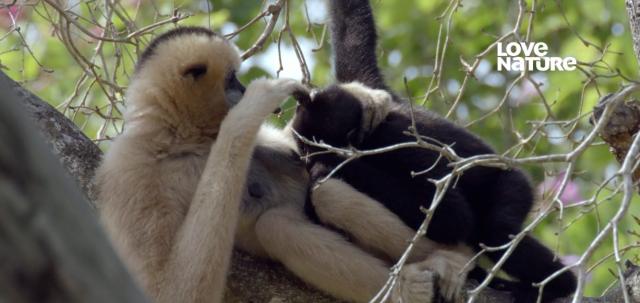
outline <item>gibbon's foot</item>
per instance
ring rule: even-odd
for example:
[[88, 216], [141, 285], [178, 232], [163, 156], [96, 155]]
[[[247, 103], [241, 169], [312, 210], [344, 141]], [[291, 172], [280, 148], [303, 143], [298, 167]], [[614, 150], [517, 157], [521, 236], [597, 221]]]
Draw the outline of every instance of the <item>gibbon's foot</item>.
[[[472, 256], [470, 250], [467, 254], [465, 248], [451, 250], [439, 249], [430, 254], [427, 259], [421, 262], [415, 263], [408, 265], [415, 268], [414, 270], [437, 273], [438, 279], [438, 287], [440, 295], [448, 302], [456, 302], [461, 301], [461, 292], [466, 280], [468, 272], [465, 268], [465, 266]], [[473, 268], [471, 265], [466, 268]]]
[[438, 280], [438, 274], [432, 271], [426, 270], [415, 262], [414, 264], [406, 264], [400, 273], [397, 279], [396, 285], [392, 291], [391, 298], [391, 302], [396, 303], [430, 303], [434, 301], [436, 292], [436, 284]]

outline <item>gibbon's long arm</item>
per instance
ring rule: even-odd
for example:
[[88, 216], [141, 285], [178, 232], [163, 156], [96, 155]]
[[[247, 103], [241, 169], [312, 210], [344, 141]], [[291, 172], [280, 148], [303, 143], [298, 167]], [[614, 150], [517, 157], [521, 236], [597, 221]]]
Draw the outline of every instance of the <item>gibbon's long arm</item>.
[[330, 23], [332, 47], [334, 58], [334, 68], [337, 81], [343, 83], [358, 81], [372, 88], [388, 89], [379, 68], [376, 55], [377, 35], [370, 5], [368, 0], [330, 0], [328, 4], [331, 17]]
[[[347, 232], [361, 245], [373, 250], [378, 250], [396, 262], [404, 253], [416, 231], [410, 228], [396, 215], [379, 202], [358, 191], [343, 181], [333, 178], [326, 181], [313, 191], [311, 198], [318, 218], [325, 224], [338, 228]], [[447, 246], [439, 244], [425, 237], [418, 237], [407, 263], [417, 263], [410, 265], [422, 271], [434, 271], [439, 275], [441, 292], [447, 298], [455, 297], [460, 291], [464, 285], [468, 271], [473, 268], [473, 264], [467, 264], [473, 256], [473, 252], [470, 248], [463, 245]]]
[[[361, 244], [368, 248], [382, 253], [394, 262], [401, 257], [415, 234], [415, 230], [411, 229], [396, 215], [379, 202], [358, 191], [348, 184], [338, 179], [332, 178], [323, 183], [313, 191], [311, 200], [317, 215], [321, 222], [347, 232]], [[410, 257], [409, 262], [421, 261], [440, 246], [436, 243], [424, 237], [420, 237], [416, 243], [415, 253]]]
[[[303, 280], [339, 298], [353, 302], [362, 303], [369, 302], [385, 284], [389, 277], [389, 265], [376, 257], [354, 245], [339, 234], [313, 223], [297, 208], [289, 204], [267, 210], [258, 220], [256, 224], [257, 237], [269, 256], [278, 260]], [[400, 271], [398, 284], [392, 293], [389, 302], [430, 303], [433, 297], [433, 278], [425, 274], [424, 268], [412, 267]]]
[[159, 302], [221, 302], [229, 264], [244, 186], [257, 132], [265, 117], [275, 109], [279, 103], [296, 89], [303, 89], [298, 82], [291, 80], [269, 80], [261, 79], [251, 83], [241, 101], [231, 110], [223, 121], [217, 139], [213, 145], [192, 201], [183, 223], [178, 232], [165, 270], [160, 289]]
[[299, 209], [285, 206], [268, 210], [257, 220], [256, 229], [258, 238], [268, 254], [275, 259], [279, 260], [290, 270], [307, 282], [340, 298], [356, 302], [367, 302], [374, 297], [387, 280], [389, 272], [387, 264], [357, 247], [338, 234], [334, 232], [309, 221]]

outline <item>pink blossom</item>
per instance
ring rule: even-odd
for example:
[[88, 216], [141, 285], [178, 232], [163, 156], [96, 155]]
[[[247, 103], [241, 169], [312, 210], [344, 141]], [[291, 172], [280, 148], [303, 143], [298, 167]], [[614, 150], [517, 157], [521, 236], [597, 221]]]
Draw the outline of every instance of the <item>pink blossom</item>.
[[21, 18], [22, 14], [22, 6], [16, 4], [7, 8], [0, 8], [0, 26], [7, 29], [14, 26]]
[[[562, 264], [568, 266], [576, 264], [579, 260], [581, 256], [575, 255], [566, 255], [564, 256], [560, 256], [559, 258]], [[588, 273], [586, 277], [586, 281], [590, 281], [591, 279], [591, 273]], [[578, 268], [576, 267], [572, 267], [571, 270], [572, 271], [577, 274]]]
[[[560, 201], [565, 205], [569, 205], [580, 201], [583, 199], [580, 190], [579, 184], [571, 179], [569, 179], [564, 189], [559, 197]], [[538, 189], [539, 193], [545, 197], [556, 194], [560, 187], [565, 176], [565, 171], [555, 176], [549, 177], [545, 177], [545, 181], [538, 185]]]

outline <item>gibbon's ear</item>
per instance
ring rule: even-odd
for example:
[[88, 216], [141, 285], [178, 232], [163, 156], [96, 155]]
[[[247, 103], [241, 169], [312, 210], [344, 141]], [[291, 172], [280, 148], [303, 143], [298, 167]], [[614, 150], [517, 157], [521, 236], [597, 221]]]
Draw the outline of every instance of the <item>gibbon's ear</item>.
[[300, 105], [305, 106], [309, 105], [311, 103], [312, 99], [311, 93], [309, 90], [305, 89], [298, 89], [292, 93], [292, 95], [297, 101]]

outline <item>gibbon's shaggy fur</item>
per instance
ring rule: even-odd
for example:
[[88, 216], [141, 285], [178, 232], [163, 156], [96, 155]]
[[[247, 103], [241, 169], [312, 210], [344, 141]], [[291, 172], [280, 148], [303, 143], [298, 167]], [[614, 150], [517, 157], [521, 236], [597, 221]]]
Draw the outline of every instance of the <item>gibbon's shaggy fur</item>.
[[[297, 94], [299, 105], [292, 126], [301, 136], [339, 147], [353, 147], [363, 150], [379, 148], [405, 142], [415, 141], [414, 137], [406, 134], [415, 118], [416, 133], [451, 146], [462, 157], [496, 153], [486, 143], [466, 130], [422, 108], [411, 109], [409, 104], [401, 100], [387, 88], [377, 67], [373, 19], [368, 1], [364, 0], [341, 1], [331, 0], [333, 47], [336, 54], [336, 75], [339, 83], [309, 95], [302, 93]], [[479, 251], [479, 242], [491, 246], [500, 246], [510, 241], [510, 236], [519, 233], [533, 202], [533, 191], [526, 176], [518, 169], [503, 170], [491, 167], [474, 167], [463, 174], [453, 187], [448, 189], [433, 217], [426, 236], [439, 243], [450, 245], [469, 245]], [[381, 203], [416, 230], [425, 218], [419, 207], [429, 207], [435, 192], [435, 185], [428, 180], [442, 178], [451, 171], [447, 160], [440, 157], [438, 152], [419, 148], [406, 148], [361, 158], [350, 162], [338, 171], [335, 176], [362, 193]], [[538, 296], [537, 289], [532, 288], [532, 283], [541, 281], [563, 267], [550, 250], [530, 236], [526, 236], [501, 269], [519, 281], [514, 291], [517, 302], [535, 302]], [[546, 302], [558, 297], [569, 295], [576, 287], [575, 275], [565, 271], [544, 288], [542, 299]], [[309, 163], [312, 179], [318, 179], [336, 168], [345, 159], [335, 154], [319, 153], [310, 158]], [[343, 215], [336, 217], [336, 213], [349, 206], [338, 207], [329, 203], [319, 204], [312, 198], [313, 208], [306, 208], [315, 212], [319, 219], [326, 224], [342, 226], [355, 218]], [[351, 234], [367, 234], [369, 227], [349, 223], [349, 228], [341, 227]], [[307, 155], [321, 150], [299, 140], [300, 146]], [[504, 251], [486, 253], [491, 260], [497, 261]], [[347, 212], [360, 213], [373, 206], [363, 206]], [[411, 172], [424, 172], [414, 178]]]
[[[389, 274], [388, 262], [356, 246], [342, 235], [311, 222], [304, 214], [303, 207], [308, 194], [309, 176], [299, 159], [295, 140], [285, 132], [260, 124], [292, 91], [305, 89], [293, 80], [254, 80], [245, 91], [234, 75], [240, 61], [234, 46], [209, 30], [188, 27], [175, 29], [156, 38], [142, 55], [126, 95], [125, 130], [113, 142], [97, 172], [96, 181], [99, 191], [99, 205], [101, 219], [117, 250], [147, 294], [157, 302], [221, 302], [233, 243], [248, 252], [277, 260], [305, 281], [339, 298], [356, 302], [368, 302], [384, 284]], [[424, 291], [424, 271], [406, 270], [401, 273], [401, 285], [393, 293], [393, 302], [424, 302], [429, 294]], [[389, 255], [396, 259], [412, 233], [399, 219], [392, 217], [389, 222], [401, 227], [387, 231], [389, 243], [396, 243]], [[426, 239], [418, 242], [413, 259], [424, 259], [421, 253], [430, 251], [433, 243]]]
[[237, 68], [240, 62], [236, 50], [226, 41], [208, 30], [197, 28], [182, 28], [160, 36], [144, 51], [126, 96], [128, 107], [125, 115], [126, 129], [114, 141], [97, 173], [101, 218], [117, 249], [139, 282], [149, 295], [158, 302], [219, 302], [222, 297], [245, 181], [253, 149], [253, 143], [264, 118], [271, 112], [295, 89], [300, 89], [300, 84], [292, 80], [258, 80], [251, 83], [239, 104], [227, 113], [225, 78]]

